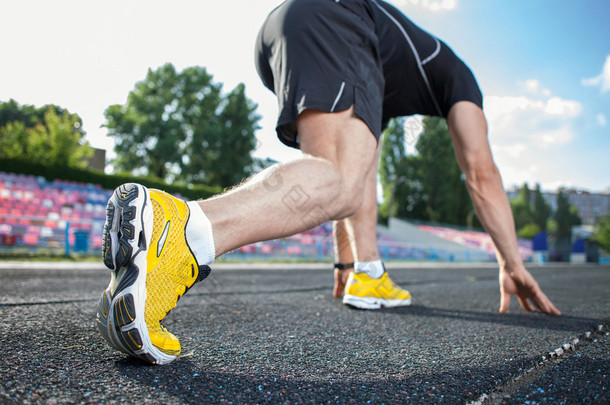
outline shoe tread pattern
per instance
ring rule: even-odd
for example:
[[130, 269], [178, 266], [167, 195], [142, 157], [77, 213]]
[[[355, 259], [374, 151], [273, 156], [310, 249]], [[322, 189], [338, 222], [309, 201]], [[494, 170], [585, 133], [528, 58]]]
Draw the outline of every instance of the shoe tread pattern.
[[[135, 319], [135, 306], [132, 294], [125, 294], [114, 301], [114, 322], [113, 326], [120, 343], [132, 353], [142, 348], [142, 341], [140, 333], [133, 323]], [[133, 327], [124, 331], [123, 328], [131, 324]]]
[[[135, 240], [135, 228], [132, 222], [136, 214], [137, 207], [129, 205], [131, 202], [139, 196], [139, 189], [136, 184], [128, 183], [120, 186], [115, 190], [113, 195], [107, 205], [106, 220], [103, 231], [102, 245], [103, 259], [105, 265], [112, 270], [116, 270], [127, 265], [131, 259], [133, 252], [132, 242]], [[118, 245], [113, 252], [111, 235], [112, 229], [115, 219], [115, 215], [119, 215], [118, 222]]]

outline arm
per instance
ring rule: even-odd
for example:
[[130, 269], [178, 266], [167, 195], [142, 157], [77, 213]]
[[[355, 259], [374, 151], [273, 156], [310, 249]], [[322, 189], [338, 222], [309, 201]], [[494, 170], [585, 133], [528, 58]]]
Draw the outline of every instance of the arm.
[[498, 263], [500, 268], [501, 312], [505, 312], [509, 307], [511, 295], [516, 295], [522, 307], [530, 312], [534, 310], [532, 304], [543, 312], [559, 315], [560, 313], [542, 291], [535, 280], [525, 267], [519, 254], [513, 216], [503, 186], [501, 177], [493, 160], [487, 136], [487, 124], [482, 110], [471, 102], [458, 102], [449, 111], [448, 124], [459, 166], [466, 177], [466, 185], [472, 200], [477, 215], [494, 242], [496, 248]]

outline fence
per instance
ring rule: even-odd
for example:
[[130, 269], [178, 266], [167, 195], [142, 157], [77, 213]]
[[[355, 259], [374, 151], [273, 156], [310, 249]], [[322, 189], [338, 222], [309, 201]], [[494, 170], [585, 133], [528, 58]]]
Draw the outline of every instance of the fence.
[[13, 255], [21, 253], [34, 254], [64, 254], [68, 256], [72, 253], [78, 253], [90, 255], [95, 254], [101, 254], [102, 246], [102, 232], [104, 220], [67, 220], [54, 221], [43, 217], [33, 216], [18, 216], [0, 215], [0, 253]]
[[[0, 172], [0, 253], [5, 255], [22, 253], [33, 254], [48, 253], [66, 255], [73, 253], [101, 256], [102, 234], [106, 213], [106, 203], [112, 192], [97, 185], [56, 180], [51, 181], [38, 177]], [[326, 223], [310, 231], [287, 238], [248, 245], [229, 253], [225, 257], [237, 260], [258, 259], [294, 259], [323, 261], [334, 260], [331, 226]], [[383, 260], [444, 261], [487, 261], [493, 258], [484, 251], [474, 253], [472, 249], [447, 248], [428, 243], [403, 242], [379, 235], [379, 249]]]
[[[0, 254], [40, 254], [69, 255], [73, 253], [101, 256], [104, 219], [64, 219], [54, 220], [47, 217], [0, 215]], [[305, 235], [301, 234], [288, 238], [250, 244], [227, 254], [223, 257], [233, 260], [252, 260], [291, 259], [319, 261], [334, 261], [333, 242], [331, 234], [323, 235]], [[430, 261], [459, 262], [488, 261], [494, 258], [483, 252], [474, 255], [470, 250], [446, 249], [424, 244], [404, 243], [380, 238], [378, 245], [381, 257], [386, 261]]]

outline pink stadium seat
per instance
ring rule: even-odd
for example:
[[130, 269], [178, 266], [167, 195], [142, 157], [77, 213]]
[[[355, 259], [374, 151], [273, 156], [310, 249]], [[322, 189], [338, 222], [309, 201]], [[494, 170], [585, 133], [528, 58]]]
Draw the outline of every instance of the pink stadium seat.
[[256, 249], [254, 244], [249, 244], [251, 245], [242, 246], [244, 247], [239, 248], [240, 253], [254, 253]]
[[92, 243], [94, 248], [99, 249], [102, 247], [102, 239], [101, 235], [99, 236], [94, 236], [92, 239]]
[[44, 222], [44, 226], [54, 229], [57, 227], [57, 222], [49, 219]]
[[37, 246], [39, 243], [39, 237], [37, 234], [27, 233], [26, 233], [23, 238], [24, 244], [27, 246]]
[[18, 220], [14, 218], [6, 218], [4, 221], [4, 223], [12, 225], [16, 225], [18, 224]]

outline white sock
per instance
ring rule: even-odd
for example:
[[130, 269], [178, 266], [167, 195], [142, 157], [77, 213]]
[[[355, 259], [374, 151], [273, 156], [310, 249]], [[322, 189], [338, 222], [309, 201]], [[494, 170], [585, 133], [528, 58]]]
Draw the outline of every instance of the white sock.
[[215, 248], [212, 227], [211, 223], [208, 218], [202, 210], [197, 201], [186, 202], [190, 210], [190, 216], [186, 226], [186, 239], [199, 265], [210, 265], [215, 259]]
[[368, 274], [372, 278], [377, 279], [381, 277], [385, 271], [382, 261], [379, 258], [378, 260], [365, 262], [355, 262], [354, 269], [355, 273], [364, 273]]

